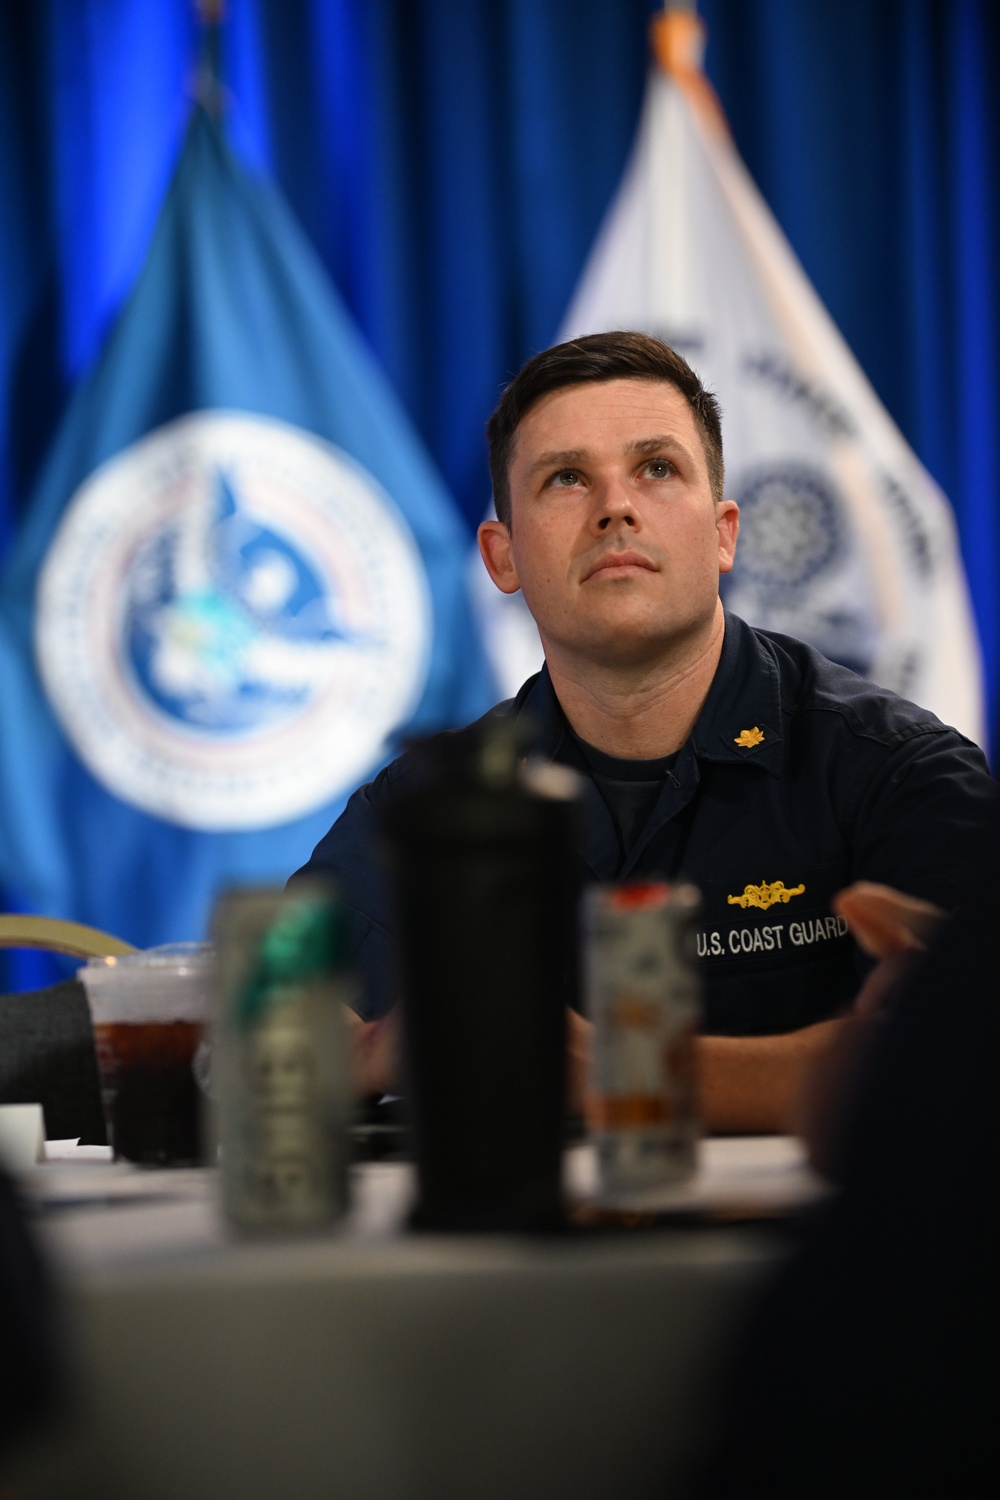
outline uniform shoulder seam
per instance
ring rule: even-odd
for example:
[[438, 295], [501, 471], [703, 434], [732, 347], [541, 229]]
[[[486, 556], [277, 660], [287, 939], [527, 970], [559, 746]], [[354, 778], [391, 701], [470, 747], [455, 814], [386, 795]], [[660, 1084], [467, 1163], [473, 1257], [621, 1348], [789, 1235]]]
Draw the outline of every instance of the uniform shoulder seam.
[[810, 701], [795, 703], [787, 710], [793, 718], [819, 713], [829, 714], [839, 719], [853, 736], [889, 747], [932, 735], [948, 735], [971, 745], [970, 741], [957, 730], [933, 718], [921, 718], [910, 721], [897, 719], [876, 725], [865, 722], [851, 704], [814, 698]]

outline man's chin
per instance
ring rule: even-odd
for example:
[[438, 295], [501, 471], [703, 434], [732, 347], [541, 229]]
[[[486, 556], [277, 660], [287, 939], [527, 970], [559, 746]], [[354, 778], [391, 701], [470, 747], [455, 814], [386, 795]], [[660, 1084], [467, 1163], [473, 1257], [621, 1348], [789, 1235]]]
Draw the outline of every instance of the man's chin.
[[595, 666], [625, 670], [632, 670], [657, 667], [676, 650], [676, 641], [666, 641], [661, 638], [645, 639], [625, 638], [594, 643], [584, 654]]
[[[592, 631], [574, 641], [565, 641], [560, 644], [564, 652], [603, 668], [631, 669], [657, 665], [677, 650], [679, 642], [678, 633], [672, 632], [626, 629], [620, 627], [604, 631]], [[680, 634], [681, 641], [686, 632]]]
[[614, 618], [603, 618], [595, 611], [589, 618], [575, 621], [572, 630], [546, 631], [543, 625], [539, 628], [546, 654], [588, 662], [599, 668], [637, 669], [660, 666], [698, 645], [712, 630], [714, 612], [690, 619], [666, 621], [644, 615], [631, 618], [620, 613]]

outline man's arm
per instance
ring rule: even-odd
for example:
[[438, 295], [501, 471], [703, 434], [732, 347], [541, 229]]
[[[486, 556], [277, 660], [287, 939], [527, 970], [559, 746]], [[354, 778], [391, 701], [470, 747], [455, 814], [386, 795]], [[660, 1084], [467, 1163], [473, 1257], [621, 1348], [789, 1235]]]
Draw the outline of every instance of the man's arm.
[[[844, 917], [866, 953], [881, 961], [858, 993], [852, 1017], [823, 1022], [789, 1033], [749, 1038], [709, 1036], [698, 1039], [702, 1110], [706, 1129], [720, 1133], [780, 1133], [803, 1126], [803, 1093], [822, 1081], [824, 1094], [836, 1095], [838, 1081], [845, 1091], [851, 1079], [851, 1057], [859, 1016], [870, 1017], [881, 1009], [907, 970], [907, 964], [937, 932], [946, 915], [932, 904], [871, 882], [858, 882], [834, 898], [833, 910]], [[807, 1109], [810, 1122], [816, 1110]]]
[[[832, 1019], [787, 1034], [747, 1037], [702, 1036], [697, 1041], [697, 1062], [702, 1116], [706, 1130], [722, 1134], [761, 1134], [784, 1133], [791, 1129], [802, 1084], [815, 1059], [831, 1045], [844, 1022]], [[569, 1012], [567, 1035], [569, 1055], [569, 1106], [578, 1113], [585, 1112], [593, 1029], [592, 1024], [574, 1012]]]
[[[976, 864], [982, 829], [992, 823], [1000, 806], [1000, 789], [990, 774], [981, 751], [953, 730], [942, 726], [904, 741], [886, 759], [871, 758], [872, 745], [857, 752], [860, 764], [843, 774], [865, 789], [858, 803], [845, 791], [842, 812], [854, 881], [874, 882], [952, 911], [969, 895], [968, 882], [971, 868]], [[849, 768], [852, 757], [842, 757]]]
[[828, 1020], [789, 1033], [750, 1037], [704, 1036], [698, 1039], [698, 1075], [703, 1122], [708, 1131], [721, 1134], [780, 1134], [792, 1130], [802, 1086], [816, 1059], [832, 1046], [845, 1023], [841, 1020]]
[[[803, 1088], [811, 1074], [814, 1080], [825, 1056], [833, 1056], [846, 1033], [857, 1027], [855, 1019], [828, 1020], [789, 1033], [749, 1037], [703, 1036], [698, 1039], [698, 1071], [702, 1115], [706, 1130], [721, 1134], [765, 1134], [786, 1132], [799, 1126]], [[943, 916], [929, 904], [874, 885], [856, 885], [837, 899], [836, 909], [843, 912], [871, 955], [887, 960], [898, 956], [905, 950], [921, 948]], [[394, 1092], [398, 1087], [400, 1037], [398, 1012], [393, 1011], [379, 1021], [364, 1022], [352, 1012], [346, 1012], [356, 1087], [360, 1093]], [[572, 1010], [567, 1016], [569, 1107], [583, 1113], [592, 1045], [592, 1025]], [[876, 1008], [886, 986], [877, 986], [880, 970], [876, 970], [860, 996], [865, 1014]], [[886, 978], [895, 978], [895, 971], [882, 970]]]
[[[857, 852], [857, 865], [871, 878], [911, 885], [940, 901], [957, 899], [967, 862], [966, 849], [997, 793], [980, 752], [951, 730], [916, 737], [897, 752], [870, 784], [857, 820], [863, 831]], [[799, 1124], [802, 1090], [828, 1057], [838, 1054], [857, 1025], [853, 1019], [825, 1021], [794, 1032], [758, 1037], [700, 1037], [698, 1051], [702, 1109], [706, 1129], [720, 1133], [785, 1132]], [[871, 884], [852, 887], [836, 910], [843, 913], [863, 947], [874, 957], [894, 956], [873, 971], [859, 997], [864, 1013], [878, 1010], [898, 977], [904, 949], [919, 947], [940, 919], [940, 912], [925, 900], [913, 900]]]
[[[793, 1128], [796, 1107], [804, 1079], [821, 1053], [829, 1048], [846, 1022], [834, 1019], [787, 1034], [757, 1037], [702, 1037], [698, 1039], [698, 1065], [703, 1121], [709, 1131], [724, 1134], [782, 1134]], [[355, 1089], [361, 1094], [394, 1093], [399, 1087], [399, 1019], [396, 1010], [378, 1021], [366, 1022], [344, 1008], [349, 1033]], [[584, 1113], [593, 1026], [573, 1011], [567, 1015], [569, 1105], [577, 1113]]]
[[394, 999], [389, 958], [389, 901], [386, 878], [378, 853], [378, 820], [397, 763], [382, 770], [374, 780], [353, 793], [343, 812], [315, 849], [308, 863], [290, 877], [290, 886], [301, 877], [320, 877], [332, 882], [347, 922], [347, 963], [359, 971], [362, 985], [356, 1001], [351, 1001], [360, 1016], [369, 1020], [384, 1016], [392, 1007]]

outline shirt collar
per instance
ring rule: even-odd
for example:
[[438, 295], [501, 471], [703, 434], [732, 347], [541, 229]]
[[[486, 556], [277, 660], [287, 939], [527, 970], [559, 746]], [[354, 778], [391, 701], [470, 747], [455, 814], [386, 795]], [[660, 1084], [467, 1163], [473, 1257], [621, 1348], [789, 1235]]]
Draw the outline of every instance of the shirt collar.
[[509, 712], [526, 720], [533, 751], [547, 759], [557, 760], [561, 749], [564, 753], [571, 739], [567, 723], [551, 682], [547, 664], [543, 663], [542, 670], [526, 681], [508, 708]]
[[[726, 611], [724, 642], [717, 671], [689, 741], [698, 759], [729, 763], [751, 761], [778, 775], [781, 764], [782, 720], [780, 682], [777, 664], [765, 641], [737, 616]], [[532, 725], [535, 751], [550, 759], [575, 758], [567, 752], [572, 739], [545, 665], [539, 673], [527, 681], [506, 711], [525, 716]]]
[[724, 643], [717, 671], [691, 737], [696, 755], [707, 760], [730, 763], [751, 760], [777, 775], [780, 770], [782, 733], [781, 687], [777, 663], [766, 641], [737, 616], [726, 611]]

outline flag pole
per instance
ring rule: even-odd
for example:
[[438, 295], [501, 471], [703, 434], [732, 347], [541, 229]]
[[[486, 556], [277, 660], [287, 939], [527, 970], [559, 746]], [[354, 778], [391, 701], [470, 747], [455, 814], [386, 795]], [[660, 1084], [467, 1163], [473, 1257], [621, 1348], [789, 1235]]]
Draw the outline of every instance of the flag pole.
[[220, 121], [224, 112], [226, 97], [222, 76], [221, 33], [226, 11], [225, 0], [193, 0], [201, 31], [201, 40], [194, 91], [196, 103], [216, 122]]
[[707, 36], [706, 28], [698, 16], [696, 0], [664, 0], [663, 11], [651, 19], [650, 37], [653, 53], [659, 66], [679, 87], [704, 130], [715, 139], [729, 141], [731, 136], [721, 103], [703, 71], [703, 62]]

